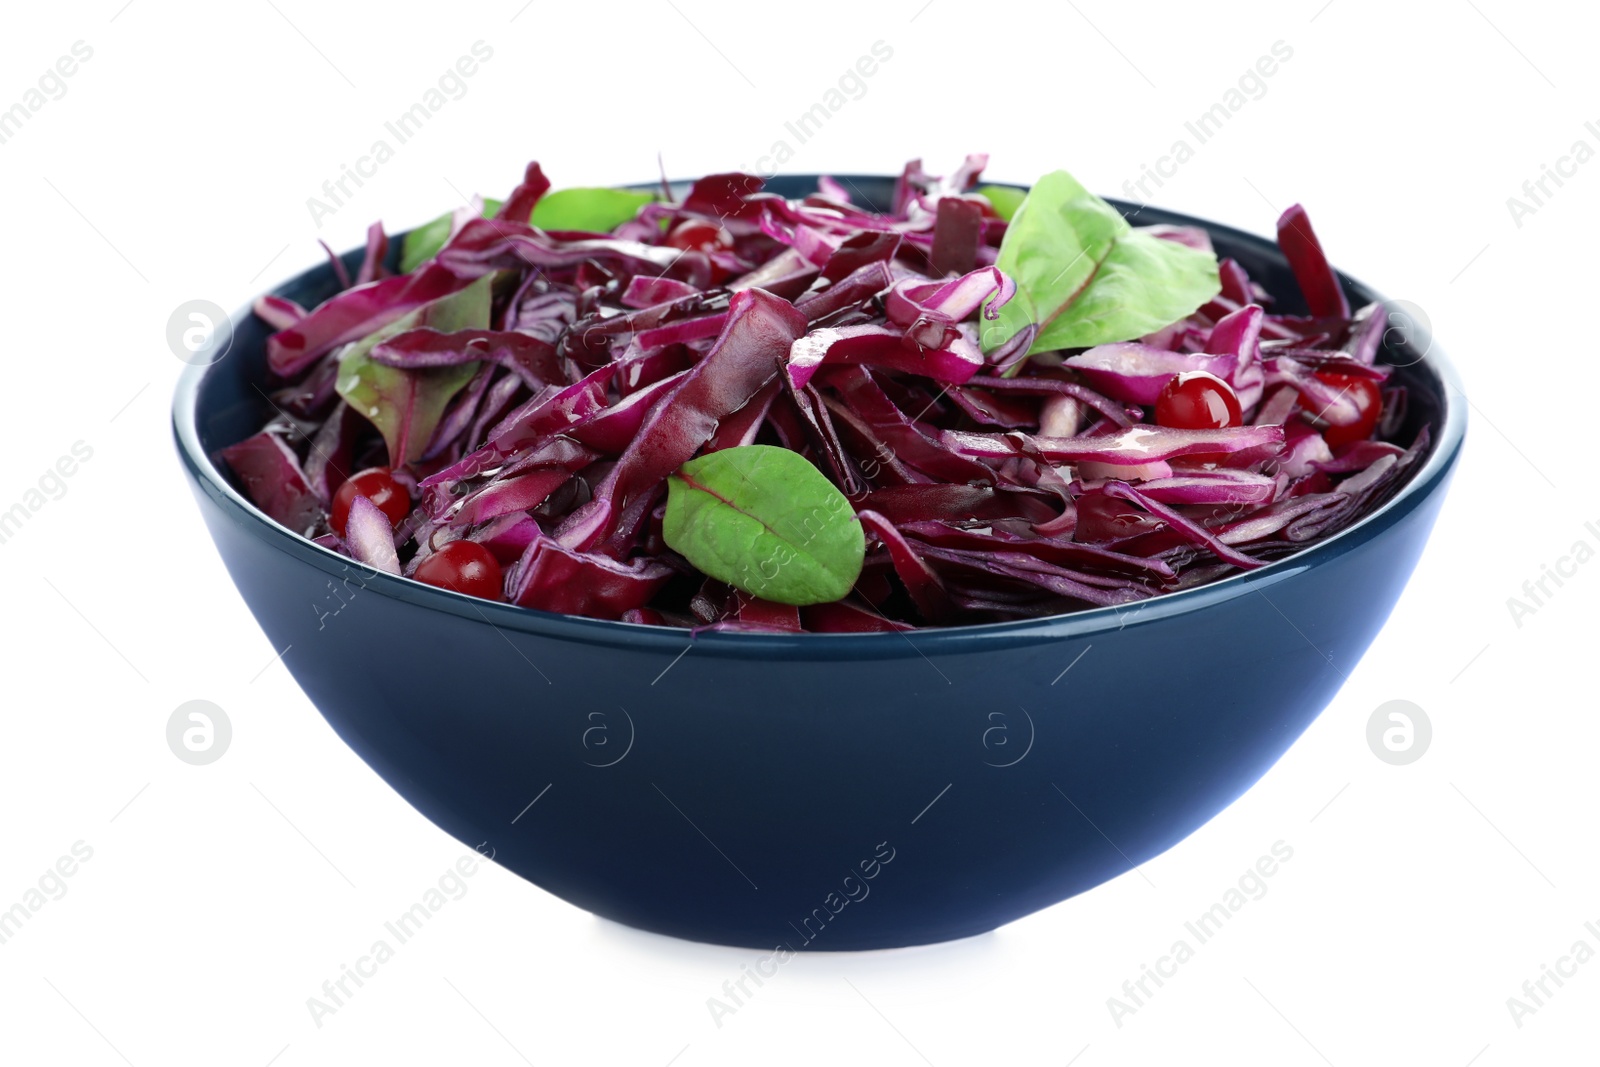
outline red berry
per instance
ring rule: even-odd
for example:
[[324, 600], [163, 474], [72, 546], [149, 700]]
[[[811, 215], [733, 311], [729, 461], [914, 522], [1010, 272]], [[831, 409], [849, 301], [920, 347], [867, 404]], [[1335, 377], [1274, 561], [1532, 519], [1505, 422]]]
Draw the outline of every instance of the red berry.
[[1329, 448], [1372, 438], [1382, 411], [1382, 398], [1378, 384], [1368, 378], [1331, 371], [1316, 371], [1315, 376], [1319, 381], [1339, 389], [1346, 400], [1354, 403], [1359, 413], [1355, 423], [1344, 425], [1328, 425], [1321, 433]]
[[355, 474], [343, 484], [335, 494], [331, 503], [330, 525], [343, 538], [346, 534], [346, 526], [351, 506], [357, 496], [365, 496], [389, 517], [392, 527], [397, 526], [410, 512], [412, 507], [409, 493], [386, 468], [370, 468]]
[[500, 564], [489, 550], [480, 544], [467, 540], [456, 540], [444, 545], [418, 565], [413, 577], [424, 583], [484, 599], [497, 601], [503, 599], [503, 574]]
[[1242, 410], [1236, 394], [1225, 381], [1207, 372], [1193, 371], [1175, 375], [1160, 392], [1155, 408], [1155, 421], [1160, 426], [1178, 429], [1218, 429], [1241, 426]]
[[724, 228], [710, 221], [695, 219], [682, 221], [668, 233], [664, 243], [672, 247], [709, 253], [730, 250], [733, 246], [733, 236]]

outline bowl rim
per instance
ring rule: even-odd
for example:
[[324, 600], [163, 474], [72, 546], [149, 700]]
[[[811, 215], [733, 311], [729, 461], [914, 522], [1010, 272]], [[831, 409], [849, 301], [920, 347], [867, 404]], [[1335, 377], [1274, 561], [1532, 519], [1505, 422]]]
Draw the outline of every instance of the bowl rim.
[[[498, 631], [550, 637], [600, 645], [684, 653], [691, 647], [734, 658], [885, 659], [973, 650], [977, 647], [1055, 642], [1183, 615], [1262, 590], [1368, 542], [1444, 486], [1460, 455], [1465, 437], [1466, 407], [1457, 369], [1429, 335], [1425, 352], [1411, 365], [1426, 370], [1440, 385], [1441, 415], [1426, 457], [1389, 499], [1351, 525], [1292, 554], [1256, 569], [1132, 603], [1019, 620], [867, 633], [780, 633], [688, 630], [554, 613], [504, 602], [490, 602], [369, 568], [278, 524], [236, 490], [200, 444], [198, 399], [207, 377], [226, 359], [197, 360], [184, 369], [173, 392], [172, 423], [177, 452], [191, 480], [227, 515], [258, 539], [335, 577], [347, 576], [352, 567], [362, 568], [363, 587], [410, 604], [483, 621]], [[1126, 216], [1147, 212], [1162, 223], [1197, 226], [1236, 242], [1276, 249], [1270, 238], [1182, 213], [1106, 198]], [[1386, 297], [1342, 271], [1334, 271], [1342, 286], [1381, 302]], [[834, 174], [840, 181], [893, 181], [893, 175]], [[273, 294], [312, 271], [327, 269], [318, 264], [265, 291]], [[244, 321], [253, 315], [254, 297], [231, 320]], [[815, 180], [816, 174], [782, 174], [782, 180]], [[991, 182], [1025, 190], [1026, 184]]]

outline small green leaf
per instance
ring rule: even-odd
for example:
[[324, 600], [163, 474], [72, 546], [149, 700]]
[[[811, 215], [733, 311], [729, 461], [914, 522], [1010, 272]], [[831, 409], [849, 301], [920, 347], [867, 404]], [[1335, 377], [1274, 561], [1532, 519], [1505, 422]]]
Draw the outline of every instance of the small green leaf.
[[1215, 257], [1133, 229], [1111, 205], [1090, 192], [1063, 170], [1042, 176], [1029, 192], [1006, 229], [996, 265], [1018, 285], [1017, 295], [1001, 309], [995, 325], [983, 329], [983, 349], [993, 351], [1031, 323], [1041, 327], [1029, 353], [1132, 340], [1184, 318], [1221, 290]]
[[384, 436], [391, 467], [419, 458], [452, 398], [470, 381], [479, 366], [476, 362], [456, 366], [412, 370], [390, 367], [371, 360], [368, 353], [381, 341], [417, 327], [428, 326], [443, 332], [489, 328], [491, 291], [494, 274], [483, 276], [463, 290], [430, 302], [349, 346], [341, 356], [335, 388], [353, 410], [369, 420]]
[[[533, 210], [530, 224], [546, 230], [577, 230], [605, 233], [634, 218], [641, 207], [655, 199], [653, 194], [606, 188], [573, 188], [549, 193], [542, 197]], [[453, 213], [446, 213], [407, 233], [402, 242], [400, 273], [409, 273], [438, 253], [448, 241]], [[485, 197], [483, 217], [491, 217], [503, 206], [500, 200]]]
[[708, 575], [764, 599], [793, 606], [834, 602], [849, 594], [860, 574], [865, 550], [865, 535], [848, 500], [818, 469], [798, 453], [775, 446], [751, 445], [717, 451], [688, 462], [668, 480], [668, 498], [663, 530], [667, 544]]
[[539, 200], [532, 213], [531, 225], [547, 230], [575, 230], [605, 233], [636, 216], [640, 208], [654, 199], [653, 194], [606, 188], [571, 188], [548, 193]]
[[[409, 273], [438, 253], [448, 241], [453, 213], [447, 213], [407, 233], [403, 239], [399, 269], [401, 273]], [[486, 198], [484, 202], [483, 217], [491, 217], [499, 210], [502, 201]]]
[[1027, 194], [1025, 190], [1011, 187], [986, 185], [977, 189], [977, 193], [985, 197], [999, 216], [1009, 222], [1015, 217], [1017, 211], [1021, 206]]

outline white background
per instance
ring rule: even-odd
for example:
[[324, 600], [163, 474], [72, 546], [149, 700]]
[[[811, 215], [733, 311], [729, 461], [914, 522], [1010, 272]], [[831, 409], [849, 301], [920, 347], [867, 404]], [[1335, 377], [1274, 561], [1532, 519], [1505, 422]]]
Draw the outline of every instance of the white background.
[[[1600, 562], [1589, 562], [1518, 626], [1506, 601], [1581, 540], [1600, 548], [1594, 453], [1597, 160], [1515, 224], [1506, 200], [1582, 138], [1599, 149], [1593, 14], [1571, 4], [1295, 0], [1289, 3], [959, 5], [949, 0], [783, 6], [691, 0], [624, 5], [528, 3], [338, 5], [282, 0], [213, 4], [99, 0], [11, 10], [0, 43], [0, 108], [15, 102], [79, 39], [94, 54], [0, 151], [5, 306], [0, 511], [16, 502], [79, 440], [94, 454], [0, 551], [6, 679], [0, 759], [0, 910], [16, 902], [79, 840], [94, 854], [0, 951], [0, 1061], [90, 1065], [420, 1063], [813, 1064], [1484, 1064], [1593, 1062], [1600, 961], [1586, 964], [1518, 1027], [1505, 1002], [1600, 923], [1594, 665]], [[675, 177], [756, 162], [879, 39], [894, 55], [784, 169], [888, 172], [920, 154], [936, 174], [973, 149], [992, 153], [991, 178], [1026, 181], [1059, 165], [1114, 196], [1280, 39], [1294, 56], [1154, 197], [1157, 203], [1264, 233], [1293, 200], [1305, 202], [1337, 265], [1427, 311], [1473, 402], [1466, 457], [1430, 547], [1389, 625], [1331, 707], [1258, 787], [1187, 841], [1137, 872], [990, 935], [948, 946], [855, 955], [802, 954], [719, 1028], [705, 1005], [756, 953], [674, 942], [603, 923], [492, 866], [320, 1028], [305, 1004], [465, 851], [417, 815], [340, 743], [296, 688], [231, 587], [198, 519], [170, 445], [166, 403], [180, 367], [163, 340], [171, 309], [202, 296], [231, 308], [317, 260], [316, 237], [346, 249], [375, 217], [401, 230], [458, 204], [460, 192], [502, 193], [536, 156], [559, 186], [651, 179], [659, 151]], [[320, 230], [305, 204], [480, 38], [494, 58]], [[1294, 855], [1213, 942], [1119, 1027], [1106, 1004], [1280, 839]], [[235, 726], [227, 755], [206, 768], [175, 760], [163, 734], [173, 708], [196, 697], [219, 703]], [[1427, 710], [1435, 739], [1418, 763], [1390, 767], [1367, 749], [1365, 723], [1378, 704], [1402, 697]]]

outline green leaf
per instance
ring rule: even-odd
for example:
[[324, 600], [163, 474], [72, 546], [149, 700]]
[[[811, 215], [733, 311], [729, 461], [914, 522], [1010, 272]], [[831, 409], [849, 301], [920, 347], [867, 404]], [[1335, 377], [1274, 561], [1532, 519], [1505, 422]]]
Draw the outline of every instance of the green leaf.
[[1136, 230], [1116, 241], [1090, 285], [1039, 334], [1032, 351], [1087, 347], [1145, 336], [1185, 317], [1217, 295], [1220, 288], [1216, 256]]
[[1009, 222], [1015, 217], [1027, 194], [1025, 190], [1011, 187], [986, 185], [977, 189], [977, 193], [985, 197], [999, 216]]
[[571, 188], [548, 193], [539, 200], [532, 213], [531, 225], [547, 230], [576, 230], [605, 233], [636, 216], [640, 208], [654, 199], [653, 194], [606, 188]]
[[[546, 230], [579, 230], [604, 233], [634, 218], [641, 207], [655, 199], [653, 194], [606, 188], [573, 188], [549, 193], [542, 197], [533, 210], [530, 224]], [[402, 242], [400, 273], [409, 273], [438, 253], [448, 241], [453, 213], [447, 213], [407, 233]], [[482, 216], [491, 217], [502, 207], [502, 201], [486, 197]]]
[[1185, 317], [1221, 291], [1215, 257], [1133, 229], [1111, 205], [1087, 190], [1064, 170], [1043, 176], [1028, 193], [1007, 228], [996, 263], [1017, 284], [1017, 295], [1000, 310], [998, 321], [983, 330], [983, 349], [993, 351], [1031, 323], [1041, 328], [1029, 351], [1029, 355], [1060, 348], [1085, 347], [1137, 338]]
[[417, 327], [428, 326], [443, 332], [489, 328], [491, 288], [494, 274], [483, 276], [461, 291], [432, 301], [349, 346], [341, 356], [335, 389], [351, 408], [369, 420], [384, 437], [391, 467], [419, 458], [452, 398], [471, 380], [479, 365], [475, 362], [455, 366], [412, 370], [390, 367], [371, 360], [368, 353], [381, 341]]
[[983, 330], [983, 347], [988, 351], [998, 347], [1031, 323], [1045, 324], [1082, 292], [1117, 239], [1132, 229], [1114, 208], [1087, 190], [1063, 170], [1044, 175], [1030, 190], [1006, 231], [996, 265], [1018, 285], [1017, 294], [1001, 308], [998, 320]]
[[[403, 239], [399, 269], [401, 273], [409, 273], [438, 253], [448, 241], [453, 213], [447, 213], [407, 233]], [[484, 199], [483, 217], [490, 217], [499, 210], [502, 202], [494, 199]]]
[[776, 446], [751, 445], [717, 451], [688, 462], [669, 481], [663, 532], [666, 543], [706, 574], [752, 595], [778, 603], [804, 605], [836, 601], [849, 594], [860, 574], [865, 550], [865, 535], [848, 500], [818, 469], [798, 453]]

